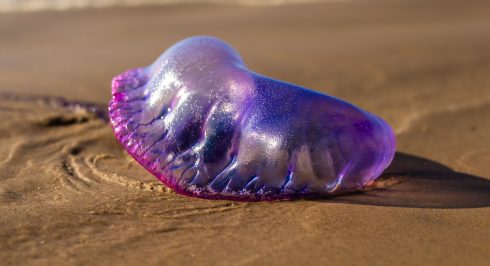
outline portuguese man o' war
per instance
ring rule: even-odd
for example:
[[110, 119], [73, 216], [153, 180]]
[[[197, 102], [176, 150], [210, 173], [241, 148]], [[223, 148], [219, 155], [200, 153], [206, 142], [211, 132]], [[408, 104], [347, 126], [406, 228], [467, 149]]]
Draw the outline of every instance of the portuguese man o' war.
[[393, 131], [384, 120], [345, 101], [292, 84], [266, 77], [248, 70], [238, 53], [226, 43], [213, 37], [192, 37], [177, 43], [166, 51], [151, 65], [127, 71], [115, 77], [112, 83], [112, 99], [109, 104], [110, 121], [117, 138], [130, 155], [155, 176], [178, 193], [202, 198], [244, 200], [250, 201], [299, 198], [315, 195], [333, 195], [362, 189], [374, 181], [390, 163], [394, 156], [395, 142]]

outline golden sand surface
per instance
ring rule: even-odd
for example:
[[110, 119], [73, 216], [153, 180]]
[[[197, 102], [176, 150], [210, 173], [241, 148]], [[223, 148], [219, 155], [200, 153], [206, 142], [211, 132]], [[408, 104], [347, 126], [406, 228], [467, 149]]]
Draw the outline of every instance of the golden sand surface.
[[[490, 246], [490, 1], [417, 1], [349, 1], [263, 7], [245, 7], [205, 4], [189, 4], [152, 7], [93, 9], [57, 12], [5, 13], [0, 15], [0, 92], [10, 92], [0, 96], [0, 265], [403, 265], [489, 265]], [[143, 169], [119, 146], [106, 122], [81, 107], [68, 110], [46, 95], [93, 103], [103, 108], [110, 98], [110, 79], [122, 71], [151, 63], [157, 56], [176, 41], [193, 35], [214, 35], [227, 41], [239, 51], [250, 68], [265, 75], [302, 85], [344, 99], [385, 118], [395, 129], [398, 145], [394, 162], [372, 189], [363, 193], [323, 199], [256, 203], [205, 200], [176, 195]], [[17, 95], [44, 95], [38, 98]]]

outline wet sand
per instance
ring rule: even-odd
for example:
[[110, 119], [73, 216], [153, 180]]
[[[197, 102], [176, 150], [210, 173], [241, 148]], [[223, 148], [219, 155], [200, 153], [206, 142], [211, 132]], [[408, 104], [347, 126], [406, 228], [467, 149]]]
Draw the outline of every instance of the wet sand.
[[[130, 8], [90, 9], [77, 11], [0, 14], [0, 92], [9, 92], [0, 96], [0, 261], [6, 265], [101, 264], [278, 265], [282, 264], [385, 265], [487, 265], [490, 248], [490, 51], [490, 3], [486, 1], [352, 1], [266, 7], [248, 7], [196, 4]], [[109, 101], [111, 77], [127, 69], [149, 64], [166, 48], [182, 38], [202, 34], [214, 35], [227, 41], [239, 51], [250, 68], [260, 73], [298, 84], [342, 98], [383, 117], [393, 126], [397, 134], [398, 152], [392, 165], [371, 190], [357, 194], [325, 199], [253, 203], [202, 200], [177, 195], [166, 188], [127, 155], [114, 138], [107, 123], [85, 109], [43, 96], [63, 97], [69, 100], [84, 101], [103, 107]], [[44, 95], [39, 98], [24, 95]]]

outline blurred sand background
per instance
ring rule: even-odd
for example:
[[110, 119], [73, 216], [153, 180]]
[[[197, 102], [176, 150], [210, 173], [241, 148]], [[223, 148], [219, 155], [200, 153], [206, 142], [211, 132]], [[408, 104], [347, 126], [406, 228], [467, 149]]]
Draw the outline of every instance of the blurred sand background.
[[[82, 265], [86, 264], [225, 265], [489, 265], [490, 246], [490, 2], [467, 0], [364, 1], [358, 0], [263, 6], [198, 3], [188, 4], [78, 9], [65, 11], [7, 12], [0, 14], [0, 92], [10, 92], [0, 98], [0, 265]], [[92, 102], [104, 107], [110, 98], [110, 78], [127, 69], [148, 64], [174, 42], [193, 35], [214, 35], [227, 41], [239, 51], [250, 68], [265, 75], [295, 83], [342, 98], [383, 117], [393, 126], [397, 134], [398, 152], [393, 164], [383, 175], [375, 189], [363, 193], [327, 199], [253, 203], [202, 200], [177, 195], [167, 189], [128, 156], [114, 139], [110, 126], [86, 110], [60, 108], [61, 101], [38, 98], [26, 99], [17, 95], [39, 95], [60, 96], [72, 100]]]

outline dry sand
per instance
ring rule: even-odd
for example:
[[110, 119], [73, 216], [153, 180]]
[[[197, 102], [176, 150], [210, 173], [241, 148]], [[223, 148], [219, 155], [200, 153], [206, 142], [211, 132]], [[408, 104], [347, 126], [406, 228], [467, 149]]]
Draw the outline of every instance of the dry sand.
[[58, 106], [60, 102], [33, 98], [29, 100], [3, 95], [0, 105], [0, 265], [102, 264], [275, 265], [288, 264], [329, 265], [489, 265], [490, 248], [490, 3], [486, 1], [356, 1], [269, 7], [246, 7], [203, 5], [188, 5], [9, 14], [0, 14], [0, 91], [18, 94], [62, 96], [69, 99], [94, 102], [103, 106], [108, 102], [111, 77], [127, 69], [148, 64], [174, 42], [192, 35], [210, 34], [225, 39], [240, 51], [250, 68], [267, 75], [302, 85], [340, 97], [386, 118], [397, 132], [398, 152], [394, 162], [377, 184], [378, 188], [364, 193], [328, 199], [254, 203], [202, 200], [177, 195], [167, 189], [128, 156], [116, 142], [108, 124], [82, 109], [67, 110]]

